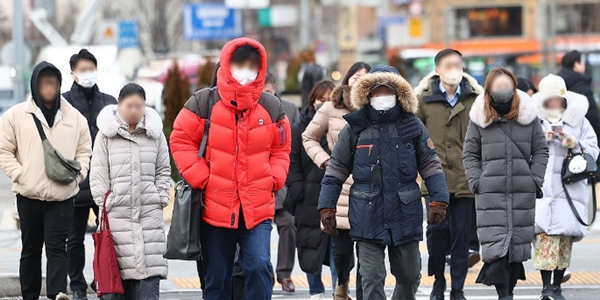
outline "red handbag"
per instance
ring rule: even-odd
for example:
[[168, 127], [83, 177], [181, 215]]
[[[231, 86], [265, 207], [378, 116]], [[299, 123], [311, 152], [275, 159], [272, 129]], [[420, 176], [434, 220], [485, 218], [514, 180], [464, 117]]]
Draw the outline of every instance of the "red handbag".
[[98, 231], [92, 235], [94, 241], [95, 249], [93, 264], [94, 278], [98, 298], [108, 294], [124, 294], [124, 289], [122, 283], [114, 245], [108, 219], [106, 208], [106, 202], [110, 192], [109, 190], [105, 195], [99, 224]]

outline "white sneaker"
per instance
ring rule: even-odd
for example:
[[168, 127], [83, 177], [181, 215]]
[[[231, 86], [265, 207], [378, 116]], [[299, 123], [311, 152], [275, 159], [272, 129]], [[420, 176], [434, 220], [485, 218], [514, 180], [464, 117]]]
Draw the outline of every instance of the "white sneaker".
[[323, 294], [318, 294], [316, 295], [312, 295], [310, 299], [313, 300], [322, 300], [324, 299]]
[[71, 299], [68, 295], [61, 293], [60, 293], [56, 296], [55, 300], [71, 300]]

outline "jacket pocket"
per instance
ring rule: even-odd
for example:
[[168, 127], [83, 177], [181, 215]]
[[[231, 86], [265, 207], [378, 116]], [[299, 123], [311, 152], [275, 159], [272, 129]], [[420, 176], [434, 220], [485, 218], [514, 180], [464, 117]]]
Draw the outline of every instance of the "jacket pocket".
[[354, 184], [351, 189], [349, 199], [349, 219], [351, 227], [351, 235], [356, 238], [363, 239], [373, 239], [373, 230], [374, 224], [377, 219], [375, 215], [378, 196], [377, 188], [369, 184]]
[[400, 200], [401, 214], [400, 222], [401, 222], [403, 230], [403, 234], [405, 238], [417, 235], [422, 234], [423, 212], [423, 206], [420, 200], [422, 196], [419, 188], [413, 188], [413, 189], [398, 191], [397, 193]]

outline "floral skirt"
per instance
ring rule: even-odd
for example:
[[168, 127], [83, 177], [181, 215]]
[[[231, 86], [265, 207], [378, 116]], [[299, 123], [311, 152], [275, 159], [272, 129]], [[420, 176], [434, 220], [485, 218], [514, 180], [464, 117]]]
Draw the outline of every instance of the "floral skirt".
[[536, 235], [534, 243], [534, 268], [538, 270], [552, 271], [557, 270], [564, 270], [570, 266], [571, 257], [573, 242], [573, 238], [569, 236], [562, 236], [558, 235], [552, 236], [541, 233]]

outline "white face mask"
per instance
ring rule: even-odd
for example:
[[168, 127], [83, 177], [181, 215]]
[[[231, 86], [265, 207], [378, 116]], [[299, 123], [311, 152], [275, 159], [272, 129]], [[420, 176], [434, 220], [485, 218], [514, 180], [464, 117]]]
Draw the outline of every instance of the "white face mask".
[[388, 95], [390, 96], [385, 96], [371, 97], [370, 99], [370, 103], [371, 105], [375, 110], [382, 111], [388, 110], [392, 108], [396, 105], [396, 96], [394, 95]]
[[247, 68], [243, 68], [241, 69], [232, 69], [231, 72], [232, 77], [238, 81], [241, 85], [245, 85], [249, 83], [254, 82], [256, 79], [258, 74], [257, 72]]
[[73, 73], [77, 78], [79, 80], [78, 83], [81, 86], [85, 88], [90, 88], [94, 86], [97, 82], [97, 72], [95, 71], [91, 71], [93, 72], [89, 72], [78, 74]]
[[462, 70], [457, 69], [453, 69], [455, 70], [450, 71], [446, 74], [440, 76], [443, 82], [448, 85], [453, 86], [457, 85], [461, 82], [463, 78], [463, 74]]

